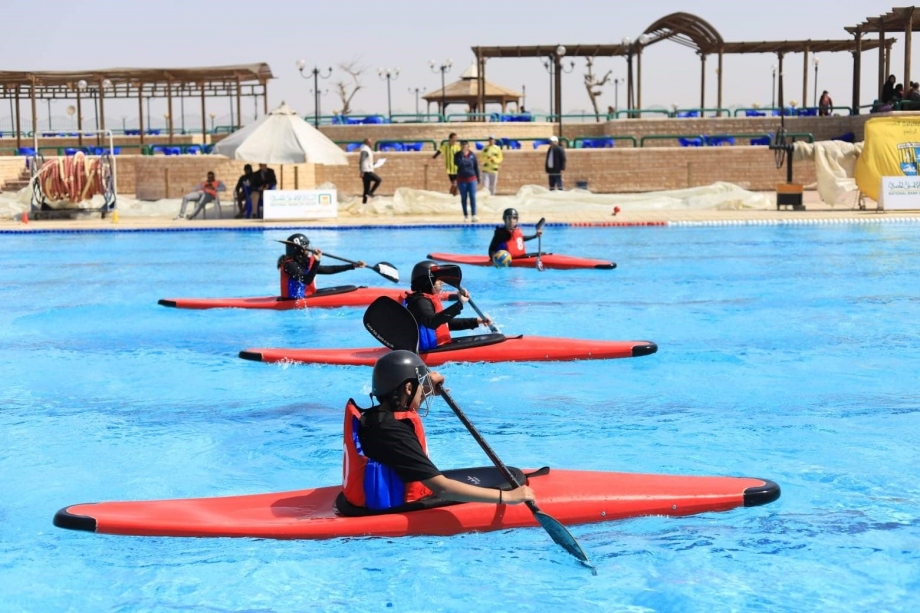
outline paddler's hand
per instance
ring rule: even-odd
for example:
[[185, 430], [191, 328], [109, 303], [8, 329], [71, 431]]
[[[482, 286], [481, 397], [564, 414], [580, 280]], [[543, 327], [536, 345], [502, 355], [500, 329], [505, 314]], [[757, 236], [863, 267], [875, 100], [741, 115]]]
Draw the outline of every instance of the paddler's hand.
[[490, 318], [486, 317], [487, 318], [477, 318], [478, 324], [481, 326], [487, 326], [491, 325], [492, 322]]
[[362, 268], [366, 267], [366, 263], [363, 261], [358, 261], [354, 264], [355, 268]]
[[514, 505], [535, 500], [535, 494], [529, 486], [525, 485], [512, 490], [502, 493], [502, 500], [504, 504]]
[[445, 382], [445, 377], [436, 371], [429, 371], [429, 380], [433, 388], [433, 395], [440, 395], [442, 387]]
[[543, 232], [543, 228], [536, 230], [536, 236], [542, 236]]
[[317, 261], [321, 259], [322, 254], [322, 250], [317, 248], [312, 250]]
[[460, 292], [457, 292], [457, 298], [461, 303], [465, 303], [469, 302], [470, 298], [469, 293], [464, 291]]

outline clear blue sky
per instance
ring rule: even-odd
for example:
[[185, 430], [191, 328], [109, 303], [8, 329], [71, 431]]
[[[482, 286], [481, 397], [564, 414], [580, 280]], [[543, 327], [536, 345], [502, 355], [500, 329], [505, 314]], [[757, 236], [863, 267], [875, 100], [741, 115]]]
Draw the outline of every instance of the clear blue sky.
[[[427, 61], [452, 59], [454, 66], [447, 78], [454, 81], [473, 61], [471, 45], [507, 45], [617, 43], [626, 35], [634, 39], [651, 23], [672, 12], [688, 12], [707, 20], [728, 41], [849, 38], [843, 28], [891, 10], [893, 0], [778, 0], [774, 2], [707, 0], [660, 0], [640, 3], [609, 0], [438, 2], [417, 0], [379, 1], [230, 3], [211, 0], [164, 0], [146, 3], [109, 0], [47, 1], [39, 5], [17, 2], [4, 5], [0, 54], [4, 70], [67, 70], [117, 67], [182, 67], [268, 62], [276, 78], [269, 85], [270, 107], [285, 99], [302, 114], [312, 114], [312, 82], [301, 79], [294, 64], [299, 58], [324, 68], [357, 58], [368, 68], [352, 107], [361, 112], [387, 112], [386, 83], [378, 78], [377, 68], [401, 68], [400, 78], [392, 83], [393, 112], [414, 112], [415, 99], [409, 88], [439, 89], [441, 76], [430, 71]], [[643, 57], [643, 107], [699, 106], [700, 62], [689, 48], [663, 41], [647, 50]], [[772, 54], [725, 56], [725, 106], [770, 103]], [[519, 91], [526, 86], [526, 106], [533, 111], [547, 110], [550, 78], [538, 59], [490, 60], [487, 71], [489, 80]], [[850, 53], [820, 54], [819, 89], [828, 89], [838, 105], [850, 105], [852, 62]], [[572, 113], [591, 108], [582, 81], [584, 62], [577, 59], [575, 71], [564, 76], [564, 110]], [[786, 56], [786, 98], [802, 102], [802, 55]], [[871, 103], [877, 75], [877, 52], [863, 54], [862, 103]], [[599, 58], [595, 64], [601, 73], [612, 68], [614, 78], [627, 76], [624, 58]], [[716, 106], [716, 58], [707, 60], [707, 106]], [[332, 90], [336, 75], [322, 84], [330, 90], [320, 104], [325, 114], [340, 105]], [[901, 38], [894, 48], [892, 73], [903, 75], [903, 46]], [[129, 123], [137, 114], [135, 105], [107, 107], [115, 117], [127, 116]], [[612, 84], [602, 96], [602, 108], [615, 104]], [[0, 124], [8, 125], [9, 107], [0, 103]], [[154, 101], [153, 116], [162, 118], [164, 101]], [[229, 105], [215, 103], [213, 113], [229, 115]], [[810, 64], [808, 104], [812, 103], [814, 73]], [[56, 102], [52, 114], [64, 116], [65, 102]], [[920, 79], [920, 62], [913, 60], [913, 79]], [[625, 86], [620, 86], [620, 107], [625, 106]], [[243, 116], [250, 119], [253, 111], [250, 103]]]

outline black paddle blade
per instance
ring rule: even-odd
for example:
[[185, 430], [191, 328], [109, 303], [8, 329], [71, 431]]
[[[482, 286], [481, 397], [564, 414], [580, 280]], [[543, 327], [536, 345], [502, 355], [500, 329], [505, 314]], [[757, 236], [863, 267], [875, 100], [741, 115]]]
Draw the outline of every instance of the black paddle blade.
[[363, 318], [364, 326], [380, 343], [394, 350], [402, 349], [418, 353], [419, 332], [415, 319], [409, 311], [398, 302], [386, 296], [381, 296], [368, 306]]
[[395, 266], [388, 262], [380, 262], [370, 268], [387, 279], [395, 283], [399, 283], [399, 272]]
[[567, 529], [567, 528], [554, 518], [538, 509], [535, 509], [536, 505], [533, 505], [532, 510], [535, 518], [556, 543], [565, 549], [568, 553], [576, 558], [584, 565], [592, 570], [593, 575], [597, 576], [597, 570], [590, 562], [580, 545]]
[[544, 217], [540, 219], [536, 225], [536, 230], [538, 231], [542, 230], [546, 222], [545, 217]]
[[459, 266], [455, 264], [440, 264], [431, 267], [432, 283], [439, 280], [448, 285], [455, 288], [459, 288], [462, 278], [462, 272]]

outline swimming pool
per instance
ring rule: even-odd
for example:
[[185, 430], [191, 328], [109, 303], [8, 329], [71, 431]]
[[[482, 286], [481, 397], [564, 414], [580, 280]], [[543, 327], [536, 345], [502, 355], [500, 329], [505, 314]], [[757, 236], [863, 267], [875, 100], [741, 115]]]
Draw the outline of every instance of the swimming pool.
[[[115, 537], [59, 530], [50, 524], [55, 510], [86, 501], [231, 495], [331, 484], [340, 480], [342, 410], [349, 395], [366, 405], [370, 370], [350, 367], [270, 365], [239, 360], [236, 352], [248, 346], [372, 346], [358, 309], [275, 312], [234, 310], [182, 311], [155, 305], [163, 297], [268, 295], [277, 292], [275, 262], [288, 231], [5, 235], [0, 238], [0, 373], [0, 467], [4, 492], [0, 502], [0, 608], [7, 610], [447, 610], [698, 610], [906, 610], [920, 587], [919, 487], [912, 471], [920, 462], [917, 322], [920, 318], [920, 228], [916, 224], [606, 229], [547, 228], [544, 249], [615, 260], [615, 271], [545, 271], [464, 267], [464, 284], [507, 333], [656, 341], [661, 350], [649, 357], [598, 362], [447, 365], [441, 368], [457, 401], [504, 460], [517, 466], [682, 474], [758, 476], [778, 481], [784, 495], [768, 506], [681, 518], [653, 517], [571, 528], [600, 572], [593, 578], [536, 528], [440, 538], [342, 539], [323, 542]], [[315, 245], [340, 256], [394, 262], [405, 276], [427, 251], [480, 252], [491, 236], [486, 228], [445, 229], [306, 230]], [[443, 402], [426, 419], [432, 458], [443, 468], [487, 464], [487, 459]], [[321, 285], [386, 283], [368, 270], [319, 279]]]

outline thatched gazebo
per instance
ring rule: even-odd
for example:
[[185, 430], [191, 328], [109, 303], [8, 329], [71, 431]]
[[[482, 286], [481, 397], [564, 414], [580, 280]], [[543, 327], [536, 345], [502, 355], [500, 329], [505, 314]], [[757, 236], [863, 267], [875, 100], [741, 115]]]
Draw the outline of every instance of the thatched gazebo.
[[502, 112], [505, 112], [509, 103], [513, 103], [519, 108], [522, 94], [487, 81], [485, 83], [482, 109], [480, 109], [479, 78], [478, 72], [474, 63], [461, 75], [461, 79], [442, 88], [431, 92], [423, 96], [429, 105], [433, 102], [438, 103], [439, 114], [444, 114], [447, 106], [451, 104], [464, 104], [468, 106], [471, 113], [484, 112], [484, 105], [490, 103], [497, 103], [501, 105]]

